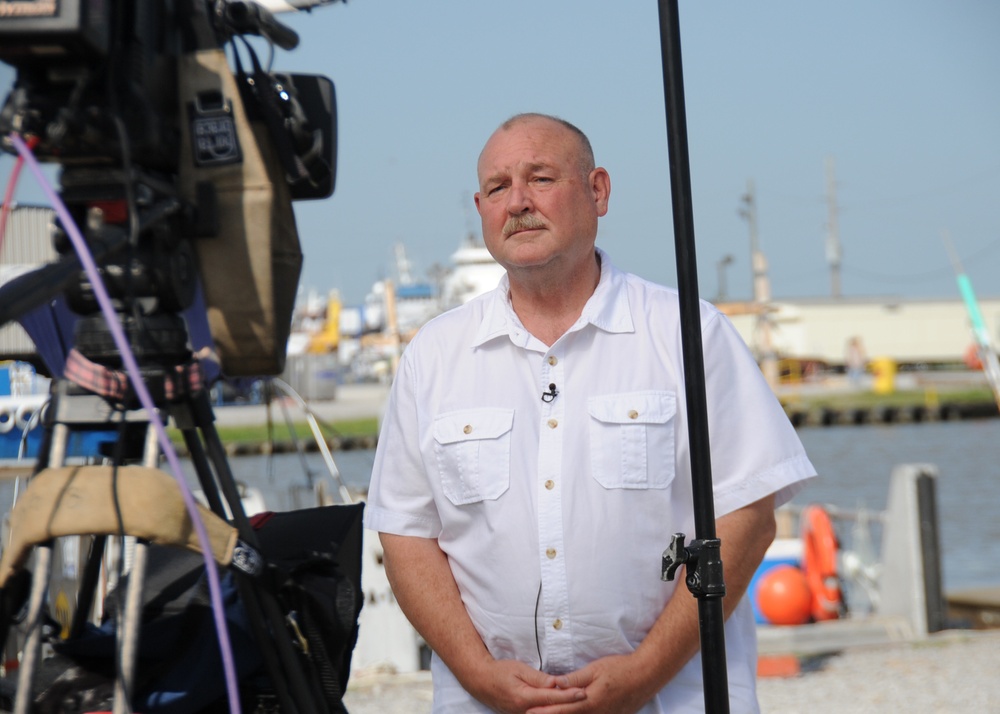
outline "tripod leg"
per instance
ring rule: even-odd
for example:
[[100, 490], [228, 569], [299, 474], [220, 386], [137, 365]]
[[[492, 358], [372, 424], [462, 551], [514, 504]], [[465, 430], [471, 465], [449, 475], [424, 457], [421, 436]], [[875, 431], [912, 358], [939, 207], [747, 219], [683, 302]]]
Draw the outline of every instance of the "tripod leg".
[[57, 467], [65, 464], [67, 447], [70, 431], [69, 427], [65, 424], [61, 423], [56, 423], [53, 428], [51, 446], [47, 456], [47, 461], [49, 466]]
[[[18, 672], [18, 678], [15, 705], [15, 714], [29, 714], [33, 697], [33, 681], [36, 667], [40, 656], [41, 642], [48, 588], [48, 583], [52, 561], [52, 542], [36, 547], [28, 614], [26, 618], [27, 635]], [[50, 465], [61, 466], [65, 462], [69, 430], [65, 424], [58, 423], [54, 425], [47, 460]]]
[[182, 434], [192, 463], [199, 480], [200, 485], [212, 512], [223, 518], [229, 517], [221, 498], [202, 444], [195, 429], [183, 429]]
[[120, 624], [118, 628], [120, 672], [115, 679], [113, 713], [118, 714], [128, 714], [132, 711], [130, 704], [134, 692], [136, 655], [138, 648], [139, 634], [141, 622], [143, 587], [146, 571], [148, 544], [139, 541], [135, 548], [126, 597], [126, 607], [120, 615]]
[[212, 407], [208, 400], [208, 394], [204, 391], [195, 397], [192, 406], [196, 423], [201, 431], [202, 438], [217, 479], [219, 487], [233, 517], [233, 523], [244, 542], [253, 547], [257, 548], [257, 535], [251, 526], [243, 506], [233, 473], [226, 458], [226, 451], [213, 422]]
[[93, 608], [96, 591], [98, 587], [107, 538], [103, 535], [94, 536], [80, 583], [78, 594], [77, 606], [70, 629], [70, 639], [74, 639], [81, 635]]
[[[118, 638], [120, 670], [119, 675], [115, 680], [113, 714], [129, 714], [131, 710], [131, 699], [135, 693], [134, 688], [136, 668], [136, 663], [142, 615], [143, 594], [149, 545], [143, 541], [136, 541], [134, 545], [126, 598], [126, 604], [118, 628]], [[147, 431], [144, 452], [144, 466], [152, 468], [158, 465], [159, 455], [156, 434], [150, 427]]]
[[37, 548], [35, 552], [35, 569], [33, 573], [31, 593], [27, 618], [28, 632], [18, 672], [17, 691], [14, 710], [14, 714], [30, 714], [34, 673], [40, 654], [43, 623], [49, 572], [51, 566], [52, 544], [48, 543]]

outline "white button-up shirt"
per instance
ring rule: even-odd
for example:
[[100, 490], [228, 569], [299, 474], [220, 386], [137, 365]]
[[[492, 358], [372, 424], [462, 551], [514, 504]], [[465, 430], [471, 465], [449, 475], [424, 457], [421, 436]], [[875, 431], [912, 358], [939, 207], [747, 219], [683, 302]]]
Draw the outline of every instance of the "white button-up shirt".
[[[450, 564], [470, 617], [493, 657], [520, 660], [550, 673], [567, 673], [601, 656], [633, 652], [661, 613], [677, 584], [660, 580], [661, 556], [675, 531], [695, 538], [677, 293], [615, 269], [601, 251], [600, 283], [575, 324], [549, 348], [525, 329], [510, 306], [506, 276], [495, 291], [432, 320], [412, 339], [401, 359], [379, 440], [365, 515], [367, 528], [390, 533], [437, 539]], [[775, 492], [778, 504], [788, 500], [814, 472], [795, 432], [737, 332], [718, 311], [705, 302], [701, 313], [716, 516], [722, 516]], [[743, 602], [725, 624], [732, 712], [755, 711], [755, 627], [748, 602]], [[642, 712], [702, 711], [701, 666], [697, 656]], [[442, 662], [434, 663], [435, 712], [487, 712], [466, 694]]]

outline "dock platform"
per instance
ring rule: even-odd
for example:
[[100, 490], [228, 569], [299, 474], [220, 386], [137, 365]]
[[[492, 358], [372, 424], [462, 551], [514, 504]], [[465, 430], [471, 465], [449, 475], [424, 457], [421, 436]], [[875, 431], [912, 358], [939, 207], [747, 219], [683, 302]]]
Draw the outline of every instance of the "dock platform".
[[948, 594], [946, 598], [948, 609], [948, 619], [971, 629], [995, 629], [1000, 628], [1000, 586], [990, 586], [963, 590]]

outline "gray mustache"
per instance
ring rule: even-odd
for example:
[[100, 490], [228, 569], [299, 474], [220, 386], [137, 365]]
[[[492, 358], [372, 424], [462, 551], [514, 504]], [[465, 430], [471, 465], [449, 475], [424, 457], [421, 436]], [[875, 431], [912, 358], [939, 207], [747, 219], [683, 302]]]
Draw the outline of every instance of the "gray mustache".
[[524, 214], [511, 217], [506, 223], [503, 229], [503, 235], [506, 237], [515, 232], [523, 230], [541, 229], [546, 226], [540, 219], [530, 214]]

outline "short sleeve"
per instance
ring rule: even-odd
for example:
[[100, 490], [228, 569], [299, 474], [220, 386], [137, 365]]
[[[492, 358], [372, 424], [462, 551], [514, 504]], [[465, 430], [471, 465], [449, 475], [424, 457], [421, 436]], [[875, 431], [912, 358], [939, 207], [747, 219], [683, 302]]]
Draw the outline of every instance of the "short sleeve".
[[373, 530], [400, 535], [435, 538], [440, 534], [441, 525], [431, 486], [421, 453], [421, 432], [420, 415], [416, 398], [417, 380], [414, 364], [404, 352], [392, 386], [379, 436], [364, 516], [365, 526]]

